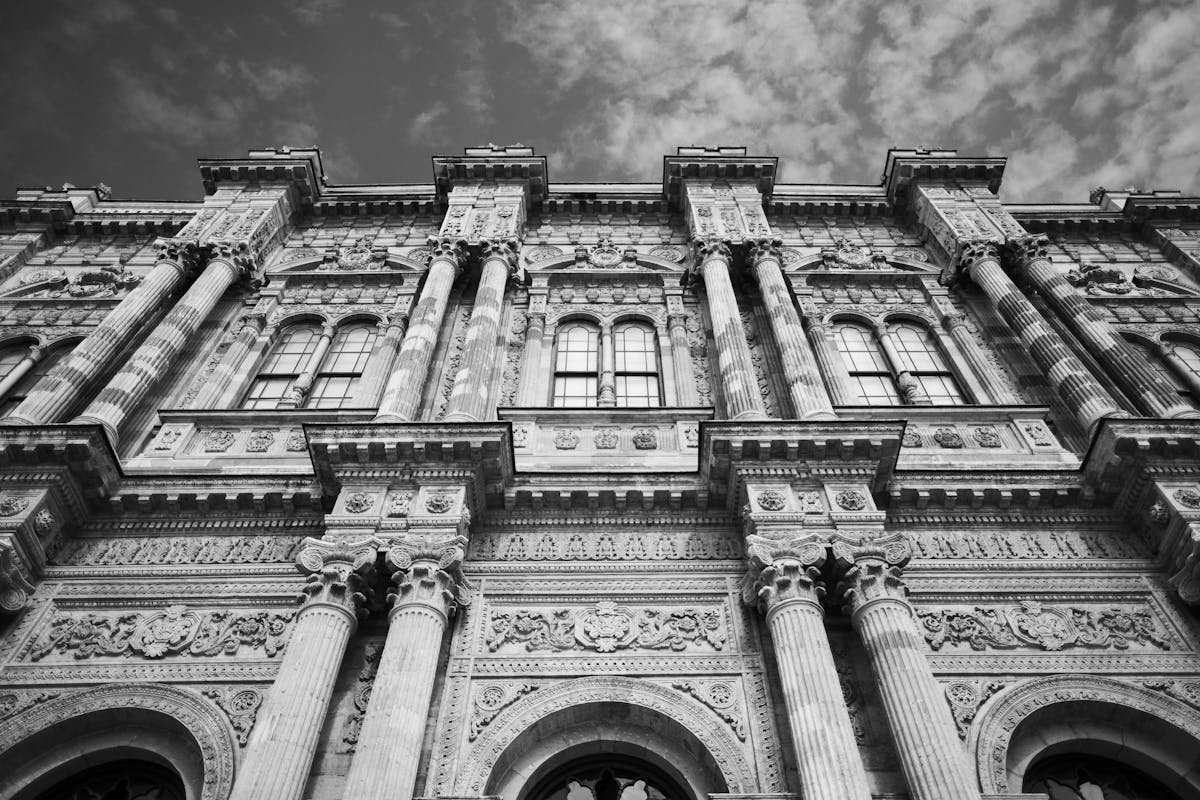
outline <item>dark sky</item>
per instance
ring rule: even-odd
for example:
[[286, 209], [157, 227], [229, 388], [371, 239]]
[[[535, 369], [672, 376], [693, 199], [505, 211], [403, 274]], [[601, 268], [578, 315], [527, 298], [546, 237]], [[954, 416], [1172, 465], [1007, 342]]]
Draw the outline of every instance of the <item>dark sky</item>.
[[779, 155], [785, 182], [877, 182], [888, 146], [957, 147], [963, 154], [1010, 156], [1003, 197], [1010, 201], [1084, 201], [1090, 186], [1200, 189], [1200, 2], [1017, 2], [866, 3], [735, 0], [560, 2], [549, 0], [358, 2], [351, 0], [304, 0], [288, 3], [4, 0], [0, 5], [0, 69], [6, 77], [0, 131], [0, 193], [9, 197], [17, 186], [109, 183], [122, 198], [198, 199], [202, 195], [195, 158], [243, 155], [250, 147], [319, 144], [331, 183], [430, 181], [432, 154], [458, 154], [466, 144], [522, 142], [549, 156], [553, 180], [660, 180], [662, 156], [681, 144], [745, 144], [755, 153]]

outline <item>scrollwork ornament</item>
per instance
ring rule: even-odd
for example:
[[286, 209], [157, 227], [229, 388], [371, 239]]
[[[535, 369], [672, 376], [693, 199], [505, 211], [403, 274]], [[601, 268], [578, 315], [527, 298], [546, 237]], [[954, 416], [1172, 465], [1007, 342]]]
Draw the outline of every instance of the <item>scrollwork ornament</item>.
[[302, 452], [306, 450], [307, 446], [306, 440], [302, 429], [292, 429], [288, 435], [285, 444], [285, 450], [288, 452]]
[[256, 720], [257, 713], [263, 703], [263, 693], [254, 687], [240, 688], [206, 689], [202, 694], [213, 699], [221, 710], [225, 712], [236, 733], [239, 746], [245, 746]]
[[610, 428], [598, 428], [594, 431], [593, 438], [593, 442], [596, 449], [613, 449], [617, 448], [619, 441], [618, 429], [609, 427]]
[[965, 446], [962, 437], [954, 428], [948, 427], [939, 427], [934, 432], [933, 436], [934, 440], [940, 447], [948, 449], [961, 449]]
[[[1172, 493], [1172, 497], [1176, 502], [1185, 507], [1191, 509], [1200, 509], [1200, 491], [1193, 487], [1178, 488]], [[2, 508], [0, 508], [0, 513], [3, 513]]]
[[553, 439], [556, 449], [563, 450], [574, 450], [577, 446], [579, 442], [579, 438], [577, 429], [569, 428], [559, 428], [555, 430]]
[[995, 693], [1005, 687], [1006, 683], [1002, 681], [991, 681], [981, 685], [973, 681], [957, 680], [946, 684], [944, 692], [951, 709], [960, 739], [966, 739], [970, 725], [982, 704]]
[[980, 426], [972, 429], [972, 435], [977, 444], [981, 447], [986, 448], [997, 448], [1001, 447], [1001, 442], [999, 434], [995, 427], [991, 426]]
[[639, 450], [648, 450], [657, 449], [658, 445], [657, 431], [653, 428], [636, 428], [631, 439], [635, 448]]

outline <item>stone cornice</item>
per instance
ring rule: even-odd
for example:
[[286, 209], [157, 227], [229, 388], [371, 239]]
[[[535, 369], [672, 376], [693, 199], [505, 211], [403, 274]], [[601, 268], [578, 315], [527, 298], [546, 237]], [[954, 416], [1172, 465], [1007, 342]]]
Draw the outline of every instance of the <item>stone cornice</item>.
[[487, 181], [522, 182], [525, 187], [527, 208], [532, 211], [540, 206], [548, 191], [548, 164], [545, 156], [536, 156], [532, 147], [466, 147], [462, 156], [435, 156], [432, 160], [436, 198], [441, 203], [445, 203], [451, 190], [457, 185]]
[[882, 183], [887, 197], [892, 206], [899, 209], [907, 205], [908, 187], [918, 181], [944, 182], [959, 181], [986, 184], [992, 193], [998, 193], [1007, 159], [1003, 157], [960, 157], [955, 150], [893, 149], [889, 150], [884, 170]]
[[1149, 220], [1167, 220], [1189, 222], [1200, 221], [1200, 197], [1165, 196], [1152, 194], [1131, 194], [1125, 202], [1122, 215], [1139, 222]]
[[681, 147], [675, 156], [664, 156], [662, 191], [672, 211], [682, 208], [683, 192], [683, 181], [688, 178], [716, 180], [753, 181], [764, 199], [770, 198], [773, 192], [778, 169], [778, 157], [747, 156], [745, 148], [689, 148]]
[[198, 162], [205, 192], [212, 195], [220, 185], [286, 184], [294, 191], [297, 209], [309, 209], [320, 198], [324, 189], [324, 175], [320, 152], [317, 148], [278, 149], [269, 148], [260, 150], [251, 150], [245, 158], [199, 158]]

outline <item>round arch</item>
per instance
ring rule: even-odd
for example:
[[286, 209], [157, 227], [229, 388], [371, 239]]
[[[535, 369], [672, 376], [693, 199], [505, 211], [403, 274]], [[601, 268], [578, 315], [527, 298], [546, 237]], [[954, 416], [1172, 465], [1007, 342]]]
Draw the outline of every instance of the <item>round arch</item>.
[[1195, 754], [1200, 748], [1200, 711], [1151, 689], [1103, 676], [1063, 675], [1037, 679], [1000, 694], [987, 705], [971, 735], [970, 750], [974, 752], [983, 794], [1020, 793], [1026, 770], [1039, 759], [1069, 753], [1092, 755], [1124, 763], [1155, 777], [1186, 800], [1200, 800], [1200, 777]]
[[454, 794], [495, 794], [516, 799], [524, 786], [531, 786], [553, 770], [576, 759], [599, 753], [610, 753], [647, 762], [660, 769], [691, 792], [696, 800], [703, 800], [711, 793], [744, 793], [756, 790], [753, 770], [740, 743], [726, 727], [716, 723], [709, 711], [665, 686], [625, 677], [591, 677], [565, 681], [530, 693], [501, 713], [475, 742], [459, 770]]
[[6, 721], [0, 732], [0, 761], [13, 766], [0, 777], [0, 797], [31, 797], [84, 767], [131, 758], [148, 761], [174, 770], [184, 782], [187, 800], [224, 800], [231, 790], [234, 776], [233, 744], [226, 721], [212, 705], [190, 692], [163, 684], [111, 684], [46, 701]]

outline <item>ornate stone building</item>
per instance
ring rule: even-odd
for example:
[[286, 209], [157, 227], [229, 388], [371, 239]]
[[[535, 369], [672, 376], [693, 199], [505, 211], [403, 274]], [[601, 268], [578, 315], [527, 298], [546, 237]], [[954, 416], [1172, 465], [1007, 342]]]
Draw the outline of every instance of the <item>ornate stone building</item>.
[[1173, 192], [1096, 191], [1088, 204], [1010, 205], [997, 199], [1006, 160], [920, 150], [889, 151], [880, 185], [781, 184], [777, 161], [732, 149], [683, 148], [664, 159], [661, 183], [553, 184], [544, 158], [519, 145], [435, 158], [432, 184], [327, 186], [317, 150], [255, 150], [245, 158], [200, 160], [203, 200], [126, 203], [99, 189], [21, 190], [0, 209], [0, 797], [224, 800], [448, 797], [541, 800], [1200, 798], [1200, 549], [1200, 199]]

